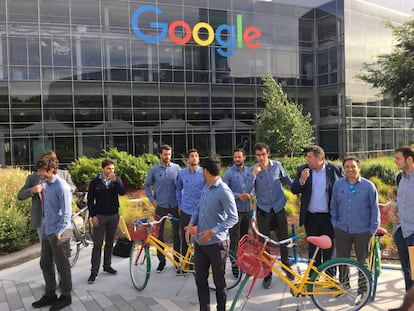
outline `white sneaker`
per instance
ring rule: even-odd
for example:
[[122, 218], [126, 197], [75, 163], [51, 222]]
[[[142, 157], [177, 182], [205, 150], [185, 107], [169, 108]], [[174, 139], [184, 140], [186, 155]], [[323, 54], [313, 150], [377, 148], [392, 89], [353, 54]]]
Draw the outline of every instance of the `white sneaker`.
[[360, 293], [362, 294], [358, 294], [354, 302], [356, 304], [354, 305], [359, 305], [362, 301], [364, 297], [364, 294]]

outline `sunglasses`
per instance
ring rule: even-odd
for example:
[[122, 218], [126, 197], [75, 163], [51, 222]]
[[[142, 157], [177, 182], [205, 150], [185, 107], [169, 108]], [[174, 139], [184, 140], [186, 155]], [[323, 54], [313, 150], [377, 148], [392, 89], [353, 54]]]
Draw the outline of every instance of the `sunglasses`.
[[349, 187], [351, 195], [355, 195], [356, 193], [356, 189], [355, 189], [353, 184], [349, 184]]

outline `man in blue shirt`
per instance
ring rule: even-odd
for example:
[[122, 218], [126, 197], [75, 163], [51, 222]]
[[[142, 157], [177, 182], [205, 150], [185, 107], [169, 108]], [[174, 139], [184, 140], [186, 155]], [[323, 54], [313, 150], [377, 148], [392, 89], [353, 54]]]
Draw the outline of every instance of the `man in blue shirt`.
[[[268, 145], [261, 143], [257, 143], [254, 147], [257, 163], [252, 169], [252, 174], [255, 179], [254, 183], [254, 187], [257, 200], [257, 220], [260, 232], [265, 235], [269, 236], [271, 230], [274, 230], [279, 240], [288, 239], [288, 233], [286, 213], [284, 208], [287, 201], [283, 191], [281, 180], [286, 185], [290, 187], [294, 181], [290, 177], [284, 170], [280, 162], [269, 160], [270, 150]], [[281, 247], [281, 259], [283, 264], [289, 266], [288, 255], [288, 249], [285, 247]], [[263, 279], [263, 287], [267, 289], [271, 287], [272, 272]], [[292, 279], [292, 275], [288, 273], [287, 276]]]
[[[50, 155], [44, 155], [37, 161], [36, 166], [39, 177], [45, 182], [42, 183], [43, 201], [43, 230], [41, 242], [41, 253], [40, 264], [45, 281], [45, 293], [40, 300], [32, 303], [33, 308], [41, 308], [45, 306], [51, 305], [50, 311], [59, 310], [71, 304], [71, 292], [72, 288], [71, 271], [68, 256], [70, 252], [70, 240], [72, 233], [71, 217], [72, 209], [72, 196], [71, 189], [67, 182], [57, 176], [58, 161]], [[57, 299], [56, 292], [55, 263], [61, 279], [61, 296]]]
[[398, 216], [394, 231], [394, 239], [398, 249], [398, 253], [405, 281], [405, 288], [407, 292], [412, 287], [413, 283], [411, 278], [410, 263], [408, 249], [410, 246], [414, 246], [414, 152], [413, 148], [407, 146], [397, 148], [394, 153], [395, 162], [398, 168], [402, 170], [402, 176], [398, 183], [397, 190], [397, 202], [394, 208], [394, 211]]
[[[177, 178], [180, 167], [176, 164], [171, 162], [172, 152], [172, 148], [167, 144], [161, 146], [160, 162], [151, 168], [144, 183], [144, 189], [147, 196], [155, 208], [155, 214], [161, 217], [170, 214], [179, 220], [178, 205], [176, 195]], [[176, 220], [172, 220], [173, 234], [173, 247], [176, 252], [180, 253], [180, 223]], [[164, 270], [166, 263], [165, 257], [161, 252], [157, 252], [157, 256], [159, 260], [159, 264], [157, 268], [157, 272], [160, 273]], [[160, 224], [159, 239], [164, 242], [164, 232], [165, 220]], [[180, 260], [175, 257], [176, 262]]]
[[238, 148], [233, 151], [233, 159], [234, 165], [226, 171], [223, 177], [223, 181], [228, 185], [233, 192], [237, 207], [239, 221], [234, 227], [230, 229], [230, 249], [237, 253], [237, 244], [241, 237], [248, 233], [251, 222], [251, 214], [252, 210], [251, 193], [253, 186], [253, 178], [250, 170], [244, 163], [246, 159], [246, 155], [244, 149]]
[[[187, 153], [187, 167], [179, 171], [177, 183], [176, 194], [178, 204], [178, 208], [180, 216], [181, 238], [182, 236], [181, 247], [181, 252], [185, 257], [188, 247], [188, 245], [185, 239], [185, 228], [188, 224], [196, 206], [198, 205], [201, 195], [201, 191], [205, 184], [202, 169], [199, 165], [199, 152], [195, 149], [190, 149]], [[180, 274], [180, 271], [176, 272]]]
[[[334, 181], [343, 176], [342, 167], [325, 161], [325, 153], [322, 147], [314, 145], [305, 149], [307, 163], [298, 167], [295, 180], [291, 187], [292, 194], [301, 194], [300, 216], [299, 225], [304, 225], [307, 236], [314, 236], [327, 235], [334, 241], [334, 230], [331, 222], [330, 207], [330, 203]], [[331, 259], [333, 252], [333, 245], [331, 248], [319, 251], [315, 259], [315, 265], [319, 266], [323, 262]], [[309, 258], [312, 258], [316, 248], [313, 244], [309, 243]]]
[[189, 241], [189, 236], [192, 231], [192, 226], [197, 226], [197, 232], [194, 245], [195, 251], [194, 261], [195, 267], [195, 277], [197, 288], [200, 307], [200, 311], [210, 311], [210, 290], [208, 284], [209, 270], [211, 265], [213, 273], [213, 277], [216, 288], [217, 311], [225, 311], [227, 295], [225, 277], [225, 263], [228, 255], [229, 241], [229, 229], [238, 222], [237, 209], [233, 194], [228, 186], [224, 183], [220, 177], [221, 161], [217, 155], [211, 155], [209, 158], [202, 160], [201, 165], [206, 183], [202, 191], [200, 201], [191, 218], [186, 233], [186, 240]]
[[[331, 201], [331, 219], [335, 232], [337, 257], [350, 257], [353, 244], [358, 262], [365, 264], [369, 254], [368, 250], [370, 241], [372, 237], [375, 233], [380, 223], [380, 217], [378, 201], [378, 194], [374, 184], [370, 181], [360, 176], [361, 167], [360, 160], [354, 156], [348, 156], [343, 161], [343, 165], [345, 176], [339, 179], [334, 183]], [[355, 304], [359, 304], [367, 293], [364, 282], [360, 282]]]

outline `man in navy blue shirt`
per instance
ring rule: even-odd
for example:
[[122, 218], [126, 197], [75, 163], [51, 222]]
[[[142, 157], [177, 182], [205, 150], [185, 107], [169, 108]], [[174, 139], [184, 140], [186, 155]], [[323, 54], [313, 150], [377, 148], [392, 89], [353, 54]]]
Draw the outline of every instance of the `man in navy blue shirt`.
[[[168, 145], [165, 144], [161, 146], [160, 162], [151, 168], [144, 183], [144, 189], [147, 196], [155, 208], [155, 214], [162, 217], [170, 213], [174, 218], [179, 219], [178, 206], [176, 195], [177, 178], [180, 167], [176, 164], [171, 162], [172, 152], [172, 148]], [[176, 220], [172, 220], [173, 234], [173, 247], [176, 252], [180, 253], [180, 223]], [[166, 263], [165, 257], [161, 252], [157, 252], [157, 256], [159, 260], [159, 264], [157, 268], [157, 272], [160, 273], [164, 270]], [[164, 234], [165, 220], [160, 224], [159, 239], [164, 242]], [[174, 259], [177, 261], [180, 259], [176, 258]]]
[[[197, 150], [193, 148], [187, 152], [187, 167], [179, 171], [178, 176], [176, 192], [177, 199], [180, 218], [181, 235], [182, 239], [181, 244], [181, 252], [185, 257], [188, 247], [188, 245], [184, 237], [185, 236], [185, 232], [184, 228], [187, 226], [196, 206], [198, 205], [201, 195], [201, 191], [205, 184], [202, 169], [199, 165], [199, 154]], [[178, 269], [176, 273], [181, 273]]]
[[223, 177], [223, 181], [230, 187], [234, 195], [237, 207], [239, 221], [234, 227], [230, 229], [230, 249], [237, 253], [237, 244], [241, 237], [248, 233], [251, 222], [251, 214], [252, 210], [251, 193], [253, 185], [253, 179], [250, 168], [245, 165], [246, 155], [244, 149], [238, 148], [233, 151], [233, 159], [234, 165], [226, 171]]
[[[257, 202], [257, 220], [260, 232], [265, 235], [269, 236], [271, 231], [274, 230], [279, 240], [288, 239], [288, 233], [286, 213], [284, 208], [287, 201], [282, 188], [282, 182], [290, 187], [294, 181], [290, 177], [284, 170], [280, 162], [269, 159], [270, 150], [268, 145], [261, 143], [257, 143], [254, 147], [257, 163], [252, 169], [252, 174], [255, 179], [254, 186]], [[281, 259], [282, 263], [288, 266], [288, 249], [285, 247], [281, 247]], [[271, 287], [272, 272], [263, 279], [263, 287], [267, 289]], [[293, 278], [288, 272], [287, 277]]]
[[210, 290], [208, 284], [209, 271], [211, 266], [213, 273], [213, 277], [216, 288], [217, 311], [225, 311], [227, 295], [225, 277], [225, 263], [228, 255], [229, 243], [229, 229], [236, 224], [238, 220], [237, 209], [233, 194], [228, 186], [224, 183], [220, 177], [221, 161], [217, 155], [211, 155], [209, 158], [202, 160], [201, 165], [206, 183], [202, 191], [200, 201], [191, 218], [186, 233], [186, 240], [189, 241], [189, 236], [192, 231], [192, 226], [197, 226], [197, 232], [194, 245], [195, 251], [194, 261], [195, 267], [195, 277], [197, 288], [200, 307], [200, 311], [210, 311]]

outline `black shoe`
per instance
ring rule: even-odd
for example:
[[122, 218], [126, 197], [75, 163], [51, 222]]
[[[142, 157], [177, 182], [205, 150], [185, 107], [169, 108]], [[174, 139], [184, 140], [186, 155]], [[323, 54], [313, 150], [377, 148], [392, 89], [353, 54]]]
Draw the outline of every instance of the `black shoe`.
[[95, 281], [98, 277], [96, 272], [92, 272], [89, 278], [88, 279], [88, 284], [91, 284], [95, 282]]
[[263, 288], [268, 289], [272, 288], [271, 287], [272, 276], [270, 275], [266, 276], [263, 280]]
[[57, 300], [50, 308], [49, 310], [51, 311], [55, 311], [60, 310], [67, 306], [71, 304], [72, 300], [71, 301], [71, 296], [67, 296], [61, 295]]
[[45, 295], [41, 297], [41, 299], [32, 303], [32, 307], [35, 308], [41, 308], [45, 306], [53, 305], [57, 300], [57, 296], [55, 295], [53, 295], [49, 296]]
[[183, 275], [183, 272], [180, 267], [176, 267], [176, 275], [179, 276]]
[[113, 275], [117, 274], [117, 270], [116, 270], [109, 266], [110, 267], [104, 268], [103, 267], [103, 271]]
[[162, 262], [160, 262], [157, 268], [157, 273], [159, 273], [163, 272], [166, 264]]

